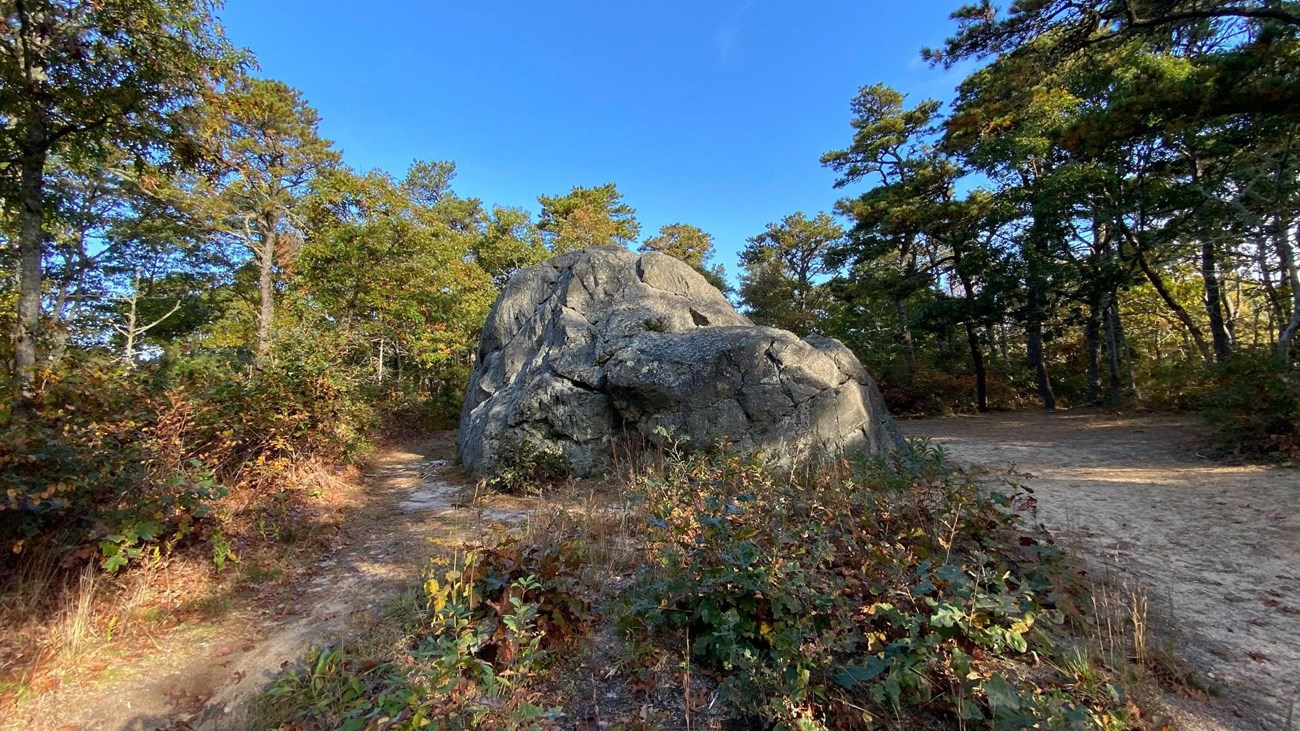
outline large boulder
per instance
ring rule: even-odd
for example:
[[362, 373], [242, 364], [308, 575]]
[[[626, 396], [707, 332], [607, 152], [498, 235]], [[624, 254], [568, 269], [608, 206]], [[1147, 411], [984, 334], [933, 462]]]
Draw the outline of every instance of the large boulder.
[[762, 454], [783, 463], [894, 449], [902, 440], [871, 378], [848, 348], [830, 338], [800, 338], [787, 331], [753, 325], [695, 270], [671, 257], [657, 253], [635, 254], [620, 248], [602, 246], [561, 255], [515, 274], [493, 307], [484, 328], [461, 417], [459, 444], [463, 462], [474, 475], [490, 474], [516, 460], [542, 457], [560, 462], [569, 473], [580, 476], [599, 474], [612, 466], [613, 446], [631, 435], [657, 442], [672, 438], [693, 447], [722, 446]]

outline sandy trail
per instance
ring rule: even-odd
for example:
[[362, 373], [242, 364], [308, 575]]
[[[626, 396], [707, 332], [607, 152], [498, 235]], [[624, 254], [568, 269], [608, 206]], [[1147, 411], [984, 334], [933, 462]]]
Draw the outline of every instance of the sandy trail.
[[1194, 417], [1120, 416], [1089, 412], [999, 414], [901, 423], [906, 434], [927, 436], [951, 452], [957, 463], [1005, 474], [1012, 465], [1019, 480], [1036, 490], [1040, 520], [1067, 545], [1077, 547], [1087, 558], [1145, 586], [1152, 604], [1178, 632], [1180, 648], [1232, 710], [1228, 728], [1282, 729], [1300, 718], [1300, 470], [1220, 464], [1198, 455], [1206, 440]]
[[437, 548], [433, 543], [454, 544], [480, 534], [494, 523], [520, 521], [524, 514], [513, 507], [472, 508], [473, 484], [454, 463], [454, 435], [443, 434], [417, 447], [385, 449], [367, 466], [365, 503], [358, 506], [334, 552], [321, 557], [308, 575], [290, 594], [295, 598], [277, 606], [238, 609], [222, 622], [173, 632], [146, 656], [116, 669], [89, 686], [64, 688], [24, 710], [23, 718], [0, 721], [0, 728], [93, 731], [151, 731], [160, 727], [176, 729], [240, 729], [244, 707], [285, 668], [299, 661], [311, 647], [336, 641], [377, 621], [387, 602], [414, 583]]

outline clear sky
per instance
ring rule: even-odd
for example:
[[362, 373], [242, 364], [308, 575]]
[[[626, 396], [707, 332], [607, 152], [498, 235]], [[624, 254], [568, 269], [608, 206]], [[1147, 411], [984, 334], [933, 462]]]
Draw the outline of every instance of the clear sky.
[[322, 132], [343, 150], [346, 163], [360, 171], [379, 167], [400, 175], [413, 160], [454, 160], [458, 165], [457, 192], [493, 203], [537, 210], [536, 196], [614, 181], [636, 211], [646, 237], [673, 221], [694, 224], [714, 235], [721, 261], [733, 277], [744, 240], [790, 212], [828, 210], [844, 192], [833, 190], [833, 174], [819, 165], [820, 154], [850, 141], [849, 102], [858, 87], [884, 81], [917, 99], [949, 97], [960, 76], [922, 63], [919, 50], [942, 42], [954, 27], [947, 17], [959, 0], [918, 0], [914, 2], [745, 0], [632, 2], [447, 2], [443, 0], [228, 0], [222, 16], [232, 41], [255, 52], [263, 73], [299, 88], [323, 117]]

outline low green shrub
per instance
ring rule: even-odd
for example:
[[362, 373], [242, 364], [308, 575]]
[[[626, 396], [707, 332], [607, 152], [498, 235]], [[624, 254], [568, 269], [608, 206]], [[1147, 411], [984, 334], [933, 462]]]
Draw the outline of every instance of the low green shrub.
[[1097, 713], [1064, 690], [1065, 679], [1037, 667], [1032, 676], [1021, 660], [1052, 646], [1040, 626], [1060, 623], [1052, 577], [1042, 568], [1059, 557], [1056, 548], [1022, 532], [1010, 504], [1024, 494], [984, 491], [945, 463], [938, 449], [918, 448], [842, 473], [783, 475], [739, 459], [688, 457], [639, 478], [636, 487], [646, 494], [651, 552], [627, 595], [618, 622], [631, 647], [679, 647], [688, 638], [694, 661], [721, 678], [724, 694], [736, 714], [776, 728], [872, 728], [889, 721], [911, 728], [980, 724], [1000, 728], [1094, 728]]
[[1207, 395], [1203, 413], [1213, 429], [1220, 447], [1230, 453], [1280, 460], [1300, 459], [1300, 370], [1280, 364], [1270, 351], [1239, 353], [1215, 367], [1213, 375], [1214, 390]]
[[524, 440], [504, 442], [499, 448], [498, 462], [487, 481], [495, 488], [509, 493], [540, 492], [546, 487], [567, 479], [571, 471], [569, 460], [561, 450], [553, 445]]
[[283, 676], [268, 693], [261, 720], [265, 726], [300, 729], [423, 729], [530, 728], [558, 718], [559, 708], [547, 708], [534, 684], [547, 668], [552, 654], [574, 645], [596, 618], [578, 578], [585, 541], [575, 533], [528, 546], [516, 538], [504, 538], [490, 545], [469, 547], [452, 562], [436, 562], [427, 575], [418, 625], [401, 655], [380, 663], [336, 648], [315, 652], [301, 670]]

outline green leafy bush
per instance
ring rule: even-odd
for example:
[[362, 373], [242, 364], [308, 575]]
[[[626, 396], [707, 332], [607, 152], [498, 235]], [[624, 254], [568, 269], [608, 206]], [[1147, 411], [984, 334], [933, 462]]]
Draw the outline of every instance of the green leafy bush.
[[1058, 556], [1054, 547], [1021, 533], [1010, 503], [1023, 495], [986, 492], [944, 463], [938, 450], [920, 448], [840, 474], [782, 475], [738, 459], [685, 458], [639, 478], [638, 487], [645, 492], [652, 551], [628, 594], [619, 622], [631, 647], [678, 646], [688, 637], [695, 661], [722, 677], [725, 695], [738, 714], [783, 728], [869, 728], [887, 719], [911, 719], [902, 726], [947, 728], [973, 722], [1011, 730], [1042, 723], [1061, 728], [1093, 728], [1092, 713], [1045, 677], [1024, 678], [1012, 660], [1049, 644], [1038, 626], [1059, 622], [1051, 579], [1041, 567]]
[[453, 562], [435, 562], [425, 581], [420, 625], [400, 657], [380, 663], [333, 649], [316, 652], [302, 670], [282, 677], [270, 692], [262, 719], [265, 725], [296, 728], [362, 729], [367, 728], [422, 729], [530, 728], [558, 717], [558, 709], [546, 707], [534, 684], [547, 668], [551, 654], [571, 646], [596, 618], [578, 578], [585, 540], [572, 533], [538, 544], [525, 544], [516, 538], [505, 538], [490, 545], [469, 548]]
[[1264, 351], [1255, 353], [1240, 353], [1216, 367], [1214, 374], [1215, 390], [1207, 396], [1204, 413], [1215, 432], [1220, 446], [1229, 452], [1282, 460], [1300, 459], [1300, 370], [1280, 364], [1272, 353]]
[[524, 440], [502, 443], [497, 464], [487, 481], [496, 488], [511, 493], [537, 492], [545, 487], [566, 479], [571, 472], [568, 458], [556, 446]]

